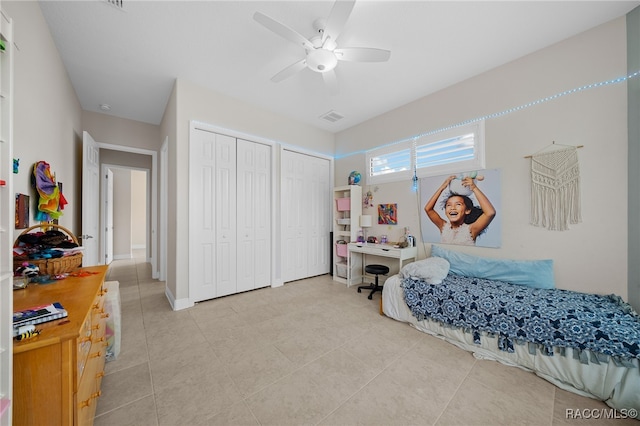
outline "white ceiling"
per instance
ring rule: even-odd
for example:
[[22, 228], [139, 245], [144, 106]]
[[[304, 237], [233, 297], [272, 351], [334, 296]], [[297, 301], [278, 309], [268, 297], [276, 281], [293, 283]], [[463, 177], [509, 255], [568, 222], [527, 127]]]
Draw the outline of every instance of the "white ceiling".
[[[329, 15], [333, 1], [124, 1], [124, 12], [102, 0], [68, 1], [40, 1], [40, 5], [83, 109], [100, 112], [99, 104], [110, 104], [111, 115], [159, 125], [175, 78], [179, 77], [254, 105], [331, 132], [337, 132], [410, 102], [623, 15], [639, 5], [640, 1], [383, 1], [361, 0], [356, 3], [351, 15], [337, 41], [340, 47], [372, 47], [391, 50], [390, 61], [382, 63], [339, 62], [336, 71], [340, 92], [332, 96], [325, 86], [321, 75], [307, 69], [279, 83], [272, 83], [269, 78], [304, 56], [304, 49], [272, 33], [253, 19], [254, 12], [259, 11], [288, 26], [308, 38], [314, 36], [313, 21]], [[332, 124], [319, 117], [331, 110], [345, 117]]]

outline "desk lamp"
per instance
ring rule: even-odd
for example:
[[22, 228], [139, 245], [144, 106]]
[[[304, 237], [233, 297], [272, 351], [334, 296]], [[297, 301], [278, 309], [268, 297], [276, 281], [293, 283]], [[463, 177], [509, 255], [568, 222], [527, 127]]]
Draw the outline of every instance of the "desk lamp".
[[366, 229], [367, 228], [372, 226], [372, 216], [370, 215], [361, 215], [360, 218], [360, 226], [363, 230], [364, 241], [366, 244], [367, 240]]

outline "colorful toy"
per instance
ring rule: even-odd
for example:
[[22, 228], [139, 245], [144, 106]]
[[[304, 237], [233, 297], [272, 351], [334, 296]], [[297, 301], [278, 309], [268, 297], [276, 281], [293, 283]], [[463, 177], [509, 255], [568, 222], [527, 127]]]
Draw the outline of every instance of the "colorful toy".
[[468, 177], [472, 179], [480, 181], [484, 180], [484, 176], [478, 174], [477, 170], [471, 172], [461, 173], [456, 176], [449, 184], [449, 190], [453, 193], [464, 196], [469, 196], [473, 193], [471, 189], [462, 185], [463, 180]]
[[364, 198], [363, 202], [364, 208], [373, 207], [373, 195], [371, 191], [367, 191]]

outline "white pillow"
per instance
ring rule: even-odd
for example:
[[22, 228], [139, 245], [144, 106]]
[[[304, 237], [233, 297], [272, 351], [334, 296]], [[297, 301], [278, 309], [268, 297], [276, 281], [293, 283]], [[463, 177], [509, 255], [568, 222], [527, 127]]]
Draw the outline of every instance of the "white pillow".
[[440, 284], [449, 272], [450, 264], [446, 259], [439, 257], [428, 257], [430, 258], [410, 263], [404, 266], [399, 274], [404, 278], [415, 278], [422, 279], [429, 284]]

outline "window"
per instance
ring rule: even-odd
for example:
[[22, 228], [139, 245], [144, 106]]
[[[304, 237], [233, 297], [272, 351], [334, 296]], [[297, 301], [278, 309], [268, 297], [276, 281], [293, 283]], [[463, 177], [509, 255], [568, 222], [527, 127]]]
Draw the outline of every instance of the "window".
[[480, 122], [459, 127], [416, 138], [412, 140], [373, 150], [367, 152], [366, 158], [367, 166], [367, 184], [399, 181], [412, 178], [414, 169], [418, 178], [423, 177], [485, 169], [484, 150], [484, 120]]
[[367, 175], [367, 184], [390, 182], [411, 179], [413, 172], [412, 152], [413, 150], [411, 142], [405, 142], [390, 146], [369, 151], [366, 153]]

